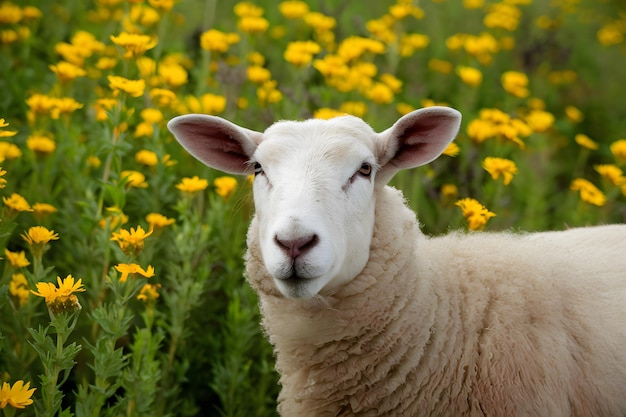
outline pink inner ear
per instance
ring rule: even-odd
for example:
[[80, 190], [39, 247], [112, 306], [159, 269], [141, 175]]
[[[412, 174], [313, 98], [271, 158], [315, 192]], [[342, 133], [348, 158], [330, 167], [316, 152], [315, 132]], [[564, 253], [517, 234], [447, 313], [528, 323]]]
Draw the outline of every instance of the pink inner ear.
[[167, 126], [184, 148], [197, 159], [209, 166], [222, 171], [235, 174], [249, 174], [252, 169], [247, 163], [256, 149], [256, 141], [260, 141], [260, 133], [245, 129], [218, 117], [202, 115], [187, 115], [174, 118]]
[[392, 159], [391, 163], [399, 168], [406, 168], [413, 167], [425, 164], [436, 158], [447, 146], [451, 140], [449, 135], [441, 130], [450, 123], [449, 116], [430, 115], [432, 116], [425, 118], [417, 123], [409, 123], [409, 120], [403, 121], [395, 127], [397, 132], [403, 132], [398, 134], [398, 140], [399, 148], [395, 155]]
[[437, 158], [454, 138], [459, 130], [462, 115], [454, 109], [435, 106], [414, 111], [402, 117], [390, 128], [379, 134], [379, 161], [381, 168], [376, 177], [377, 184], [386, 184], [398, 170], [417, 167], [428, 163]]

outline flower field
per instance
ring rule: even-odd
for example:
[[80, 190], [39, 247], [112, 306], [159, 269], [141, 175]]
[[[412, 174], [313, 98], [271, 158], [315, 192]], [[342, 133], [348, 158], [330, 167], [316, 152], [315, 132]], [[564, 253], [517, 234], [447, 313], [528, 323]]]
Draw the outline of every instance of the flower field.
[[550, 230], [626, 220], [626, 110], [621, 72], [626, 65], [626, 12], [622, 3], [609, 0], [412, 0], [357, 2], [333, 0], [240, 2], [176, 0], [0, 1], [0, 393], [0, 409], [4, 415], [69, 416], [273, 416], [278, 388], [271, 350], [260, 329], [256, 297], [244, 281], [242, 260], [247, 226], [252, 213], [250, 178], [235, 178], [207, 168], [188, 156], [166, 129], [167, 120], [184, 113], [215, 114], [251, 129], [262, 130], [278, 119], [328, 118], [347, 113], [360, 116], [380, 132], [411, 110], [436, 104], [456, 107], [465, 117], [457, 140], [433, 164], [397, 175], [392, 184], [402, 189], [429, 234], [462, 228], [473, 234], [497, 230]]

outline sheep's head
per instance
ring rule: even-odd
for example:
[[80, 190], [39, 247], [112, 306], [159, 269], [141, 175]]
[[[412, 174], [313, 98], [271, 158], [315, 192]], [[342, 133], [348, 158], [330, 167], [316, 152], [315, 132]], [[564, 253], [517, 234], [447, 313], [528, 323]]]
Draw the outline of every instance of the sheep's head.
[[458, 132], [461, 118], [458, 111], [444, 107], [432, 107], [412, 112], [399, 119], [392, 127], [381, 133], [376, 133], [361, 119], [349, 115], [328, 120], [286, 121], [276, 123], [262, 133], [243, 128], [218, 117], [203, 115], [184, 115], [171, 120], [168, 126], [177, 139], [192, 155], [213, 168], [235, 174], [254, 174], [254, 197], [262, 259], [281, 293], [290, 298], [310, 298], [319, 293], [330, 292], [354, 278], [364, 267], [368, 259], [374, 224], [375, 189], [385, 185], [398, 170], [423, 165], [438, 157]]

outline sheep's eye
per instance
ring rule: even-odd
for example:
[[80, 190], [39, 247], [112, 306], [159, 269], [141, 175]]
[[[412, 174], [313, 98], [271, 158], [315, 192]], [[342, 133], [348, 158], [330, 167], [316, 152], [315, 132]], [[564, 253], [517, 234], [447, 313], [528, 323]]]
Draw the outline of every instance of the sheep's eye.
[[254, 176], [259, 175], [263, 173], [263, 169], [260, 163], [256, 162], [254, 164]]
[[358, 172], [361, 176], [365, 177], [369, 177], [371, 175], [372, 171], [372, 166], [368, 163], [363, 163], [360, 168]]

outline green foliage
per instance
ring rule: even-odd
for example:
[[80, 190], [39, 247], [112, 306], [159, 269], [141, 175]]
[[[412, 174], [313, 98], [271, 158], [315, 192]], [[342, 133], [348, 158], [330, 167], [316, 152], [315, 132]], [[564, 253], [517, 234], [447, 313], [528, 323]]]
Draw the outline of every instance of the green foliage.
[[216, 114], [251, 129], [262, 130], [277, 120], [355, 114], [382, 132], [408, 111], [436, 103], [458, 108], [465, 118], [454, 149], [427, 166], [398, 174], [392, 183], [403, 189], [429, 234], [460, 228], [542, 230], [624, 221], [625, 206], [626, 116], [620, 75], [624, 64], [624, 6], [612, 1], [444, 0], [357, 2], [318, 0], [306, 2], [132, 1], [111, 0], [35, 2], [0, 2], [0, 100], [0, 247], [3, 265], [0, 284], [0, 383], [30, 382], [35, 391], [23, 410], [7, 405], [3, 414], [81, 416], [273, 416], [278, 388], [271, 348], [261, 331], [257, 299], [243, 278], [244, 237], [253, 211], [249, 180], [225, 177], [193, 160], [168, 133], [165, 122], [177, 115], [191, 112]]

